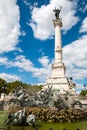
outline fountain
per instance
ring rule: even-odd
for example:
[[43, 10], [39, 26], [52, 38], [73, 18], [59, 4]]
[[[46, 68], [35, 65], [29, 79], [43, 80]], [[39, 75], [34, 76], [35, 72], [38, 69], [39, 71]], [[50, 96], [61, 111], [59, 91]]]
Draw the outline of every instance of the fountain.
[[[20, 125], [24, 125], [29, 124], [27, 125], [32, 125], [35, 123], [35, 119], [38, 120], [52, 122], [74, 122], [79, 121], [85, 119], [87, 120], [87, 111], [84, 111], [81, 102], [72, 98], [75, 93], [74, 85], [76, 85], [70, 81], [65, 75], [65, 66], [63, 62], [62, 61], [62, 49], [61, 36], [61, 32], [60, 28], [62, 27], [62, 22], [60, 18], [59, 17], [60, 10], [55, 8], [55, 10], [53, 10], [55, 13], [56, 18], [53, 22], [55, 30], [55, 61], [53, 65], [52, 66], [52, 72], [51, 77], [49, 77], [44, 88], [33, 96], [33, 98], [32, 98], [28, 95], [27, 91], [21, 88], [19, 91], [15, 91], [13, 94], [15, 95], [10, 100], [5, 103], [5, 107], [7, 104], [7, 106], [9, 105], [8, 109], [10, 114], [11, 115], [7, 117], [9, 118], [4, 122], [7, 124], [16, 125], [16, 124]], [[20, 110], [16, 111], [11, 110], [11, 105], [13, 102], [13, 109], [15, 104], [20, 107], [21, 107]], [[77, 108], [74, 107], [77, 105]], [[25, 110], [26, 107], [26, 112]], [[22, 109], [23, 108], [25, 109]]]

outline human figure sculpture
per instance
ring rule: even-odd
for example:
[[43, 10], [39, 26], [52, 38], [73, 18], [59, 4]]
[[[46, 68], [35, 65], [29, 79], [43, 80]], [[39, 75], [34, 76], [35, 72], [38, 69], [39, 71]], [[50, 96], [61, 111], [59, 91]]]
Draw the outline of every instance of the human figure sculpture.
[[30, 126], [34, 125], [35, 121], [35, 115], [31, 113], [32, 114], [28, 115], [26, 122], [30, 125], [32, 125]]
[[55, 11], [55, 16], [57, 20], [59, 17], [60, 12], [62, 8], [61, 6], [60, 9], [56, 9], [56, 6], [54, 11], [53, 9], [54, 13]]
[[13, 120], [13, 124], [24, 124], [26, 119], [25, 112], [25, 108], [22, 110], [20, 110], [15, 113], [13, 117], [14, 119]]

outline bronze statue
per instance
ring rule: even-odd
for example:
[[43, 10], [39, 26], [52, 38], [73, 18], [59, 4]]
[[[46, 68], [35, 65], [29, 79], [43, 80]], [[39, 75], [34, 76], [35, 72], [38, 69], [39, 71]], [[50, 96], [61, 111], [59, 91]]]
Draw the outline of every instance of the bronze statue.
[[54, 11], [53, 9], [53, 11], [55, 12], [55, 16], [57, 20], [59, 18], [59, 14], [62, 8], [60, 5], [60, 9], [56, 9], [56, 6]]

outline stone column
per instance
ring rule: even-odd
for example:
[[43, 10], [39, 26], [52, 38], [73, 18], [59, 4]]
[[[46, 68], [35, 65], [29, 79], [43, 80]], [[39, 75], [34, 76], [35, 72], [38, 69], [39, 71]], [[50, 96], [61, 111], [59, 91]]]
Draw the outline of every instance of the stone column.
[[55, 30], [55, 63], [62, 63], [62, 46], [61, 33], [62, 22], [60, 18], [58, 19], [53, 20], [53, 22]]
[[60, 10], [55, 8], [55, 10], [53, 10], [55, 13], [56, 19], [53, 20], [53, 22], [55, 30], [55, 47], [54, 51], [55, 55], [54, 63], [52, 65], [52, 71], [50, 77], [47, 79], [46, 84], [44, 87], [44, 88], [48, 88], [48, 86], [52, 86], [52, 90], [58, 90], [56, 91], [61, 93], [58, 93], [62, 95], [64, 94], [68, 91], [70, 90], [69, 85], [67, 79], [65, 75], [65, 66], [63, 62], [62, 61], [62, 45], [61, 32], [62, 22], [60, 18], [59, 17]]

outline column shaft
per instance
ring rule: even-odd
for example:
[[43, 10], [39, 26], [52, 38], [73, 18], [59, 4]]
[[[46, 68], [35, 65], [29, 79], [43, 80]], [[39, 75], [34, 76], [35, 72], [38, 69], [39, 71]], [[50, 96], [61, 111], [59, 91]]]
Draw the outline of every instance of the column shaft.
[[55, 30], [55, 63], [62, 63], [62, 45], [61, 34], [61, 30], [62, 24], [61, 19], [58, 19], [53, 21]]
[[61, 31], [59, 26], [57, 24], [55, 27], [55, 50], [58, 46], [61, 50], [62, 45], [60, 44], [62, 44], [61, 41]]

